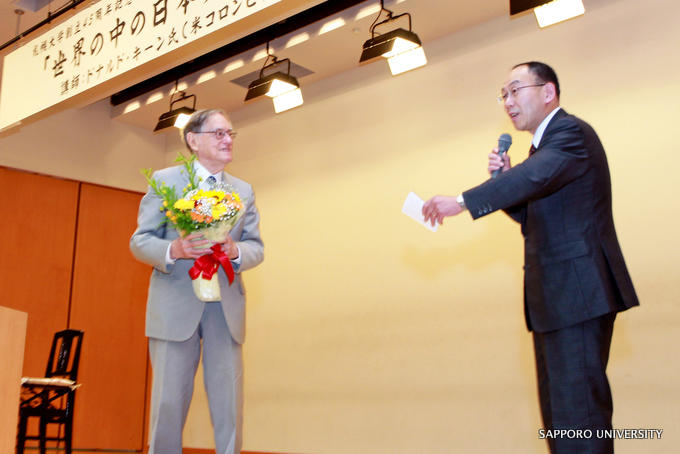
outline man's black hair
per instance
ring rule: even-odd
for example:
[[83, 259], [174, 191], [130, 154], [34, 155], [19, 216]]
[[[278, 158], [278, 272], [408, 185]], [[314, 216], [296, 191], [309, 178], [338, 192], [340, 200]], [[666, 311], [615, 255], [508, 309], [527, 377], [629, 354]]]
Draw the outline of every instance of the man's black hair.
[[559, 98], [560, 94], [560, 88], [557, 76], [554, 70], [548, 65], [544, 63], [535, 61], [529, 61], [531, 62], [526, 62], [515, 65], [513, 68], [514, 69], [521, 66], [527, 66], [530, 72], [537, 78], [539, 82], [544, 83], [551, 83], [555, 86], [556, 90], [557, 97]]

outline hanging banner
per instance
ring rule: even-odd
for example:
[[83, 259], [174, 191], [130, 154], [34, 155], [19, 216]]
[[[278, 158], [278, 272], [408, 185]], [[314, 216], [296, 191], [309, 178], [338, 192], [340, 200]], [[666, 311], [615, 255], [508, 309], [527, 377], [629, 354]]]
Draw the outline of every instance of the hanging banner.
[[89, 6], [43, 35], [27, 43], [4, 58], [2, 81], [0, 92], [0, 130], [154, 59], [277, 3], [282, 0], [102, 0]]

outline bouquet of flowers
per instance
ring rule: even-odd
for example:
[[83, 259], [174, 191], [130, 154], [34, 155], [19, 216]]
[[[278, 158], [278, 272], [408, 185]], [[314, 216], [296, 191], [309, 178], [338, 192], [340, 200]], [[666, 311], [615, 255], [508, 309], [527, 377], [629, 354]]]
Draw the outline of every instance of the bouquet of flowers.
[[194, 168], [195, 154], [188, 158], [180, 154], [175, 161], [181, 163], [190, 181], [182, 190], [181, 196], [171, 187], [152, 178], [152, 169], [144, 169], [142, 172], [151, 188], [162, 200], [161, 210], [166, 214], [163, 223], [169, 224], [176, 228], [181, 237], [197, 232], [216, 244], [211, 247], [212, 253], [204, 255], [195, 260], [193, 267], [189, 271], [195, 295], [202, 301], [219, 301], [221, 298], [217, 271], [220, 265], [224, 268], [231, 286], [234, 278], [234, 272], [230, 261], [221, 246], [230, 231], [244, 211], [244, 206], [238, 193], [229, 184], [219, 183], [208, 190], [198, 189], [199, 182]]

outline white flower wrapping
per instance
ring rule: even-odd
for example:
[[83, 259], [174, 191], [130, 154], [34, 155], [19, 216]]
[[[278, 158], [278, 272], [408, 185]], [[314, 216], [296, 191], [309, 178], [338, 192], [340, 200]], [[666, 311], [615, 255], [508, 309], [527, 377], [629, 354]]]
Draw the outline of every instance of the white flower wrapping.
[[[199, 300], [206, 302], [221, 301], [221, 296], [218, 273], [216, 270], [210, 279], [204, 278], [202, 273], [196, 279], [192, 280], [193, 291]], [[239, 211], [235, 216], [227, 220], [221, 221], [210, 227], [202, 229], [196, 230], [196, 233], [200, 233], [206, 239], [215, 243], [224, 243], [229, 233], [243, 213], [243, 211]]]
[[[241, 209], [236, 209], [231, 204], [229, 209], [223, 216], [221, 220], [215, 222], [209, 227], [195, 230], [195, 233], [199, 233], [206, 239], [214, 243], [220, 244], [225, 242], [228, 235], [233, 227], [243, 214], [244, 207], [241, 204]], [[194, 292], [198, 299], [205, 302], [220, 301], [221, 297], [218, 274], [219, 262], [215, 264], [217, 268], [211, 278], [204, 278], [202, 272], [197, 278], [192, 280], [192, 284]], [[207, 214], [212, 213], [212, 207], [216, 204], [215, 199], [211, 198], [206, 198], [199, 201], [197, 208]], [[234, 193], [232, 187], [227, 185], [219, 184], [215, 189], [229, 193]], [[198, 191], [191, 191], [185, 197], [189, 199]]]

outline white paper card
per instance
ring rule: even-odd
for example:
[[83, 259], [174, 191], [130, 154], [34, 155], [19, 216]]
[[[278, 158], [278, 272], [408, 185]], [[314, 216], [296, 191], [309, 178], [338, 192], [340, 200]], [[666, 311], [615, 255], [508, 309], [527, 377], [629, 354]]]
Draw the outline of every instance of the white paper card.
[[405, 200], [402, 208], [402, 212], [428, 229], [436, 233], [439, 224], [436, 223], [433, 227], [429, 222], [425, 222], [424, 218], [422, 214], [422, 209], [424, 202], [420, 197], [413, 192], [410, 192], [407, 196]]

